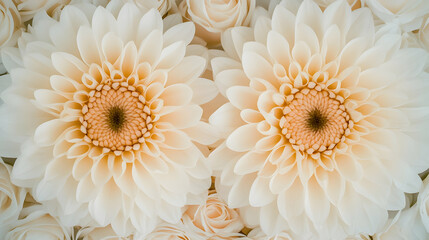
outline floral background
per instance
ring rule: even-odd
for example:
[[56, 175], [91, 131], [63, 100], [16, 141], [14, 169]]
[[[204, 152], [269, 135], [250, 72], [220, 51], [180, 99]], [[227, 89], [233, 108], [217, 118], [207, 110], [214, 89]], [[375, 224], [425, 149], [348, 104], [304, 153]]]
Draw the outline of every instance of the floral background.
[[73, 240], [128, 239], [160, 239], [349, 240], [429, 240], [429, 119], [429, 0], [86, 0], [0, 0], [0, 239], [62, 239]]

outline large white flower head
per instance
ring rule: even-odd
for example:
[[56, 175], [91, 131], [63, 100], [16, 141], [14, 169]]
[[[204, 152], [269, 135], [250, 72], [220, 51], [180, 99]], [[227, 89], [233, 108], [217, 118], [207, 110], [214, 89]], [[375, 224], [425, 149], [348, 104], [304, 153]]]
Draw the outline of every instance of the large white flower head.
[[261, 225], [262, 230], [269, 236], [289, 229], [298, 234], [310, 231], [323, 235], [318, 239], [337, 239], [359, 233], [374, 233], [383, 226], [387, 219], [387, 210], [399, 210], [405, 206], [404, 192], [417, 192], [422, 182], [417, 174], [428, 167], [427, 149], [429, 125], [427, 121], [429, 110], [427, 91], [429, 86], [428, 75], [423, 69], [427, 61], [427, 53], [421, 49], [400, 49], [401, 35], [375, 33], [373, 19], [368, 9], [352, 11], [347, 1], [338, 1], [330, 5], [323, 11], [312, 1], [304, 1], [295, 12], [290, 1], [284, 1], [275, 8], [272, 19], [260, 17], [253, 28], [234, 28], [226, 32], [222, 40], [223, 47], [231, 57], [220, 57], [212, 60], [215, 82], [230, 102], [218, 109], [209, 119], [223, 133], [227, 140], [213, 151], [209, 158], [215, 170], [221, 170], [216, 187], [231, 208], [241, 207], [241, 215], [249, 226]]
[[[20, 139], [23, 143], [12, 173], [13, 181], [22, 186], [31, 187], [36, 201], [54, 200], [58, 202], [60, 216], [76, 213], [81, 216], [88, 212], [98, 225], [111, 224], [116, 233], [124, 235], [136, 227], [140, 232], [151, 231], [159, 217], [168, 222], [178, 222], [182, 215], [182, 206], [193, 203], [188, 199], [203, 200], [210, 185], [210, 172], [196, 143], [210, 144], [217, 140], [210, 125], [200, 121], [202, 110], [198, 105], [207, 101], [204, 92], [211, 91], [209, 81], [199, 77], [206, 67], [204, 58], [192, 55], [191, 46], [187, 47], [194, 35], [194, 23], [181, 23], [165, 30], [159, 11], [153, 9], [146, 13], [141, 12], [132, 2], [120, 7], [113, 0], [106, 8], [89, 5], [65, 6], [58, 22], [44, 15], [35, 18], [31, 33], [25, 35], [20, 50], [22, 66], [8, 70], [14, 83], [3, 94], [4, 103], [1, 108], [3, 130], [8, 133], [3, 138], [13, 141]], [[80, 223], [75, 215], [75, 224]]]

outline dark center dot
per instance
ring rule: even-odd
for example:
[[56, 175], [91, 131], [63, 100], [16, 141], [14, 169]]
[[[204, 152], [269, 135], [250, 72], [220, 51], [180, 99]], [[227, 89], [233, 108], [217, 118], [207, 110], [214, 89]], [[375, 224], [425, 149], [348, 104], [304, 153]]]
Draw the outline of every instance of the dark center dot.
[[308, 127], [313, 131], [317, 132], [318, 131], [324, 128], [328, 120], [322, 113], [319, 109], [312, 109], [314, 110], [310, 111], [306, 122]]
[[107, 115], [107, 119], [109, 127], [114, 131], [117, 132], [123, 128], [126, 118], [125, 120], [125, 113], [123, 109], [117, 106], [116, 106], [109, 109]]

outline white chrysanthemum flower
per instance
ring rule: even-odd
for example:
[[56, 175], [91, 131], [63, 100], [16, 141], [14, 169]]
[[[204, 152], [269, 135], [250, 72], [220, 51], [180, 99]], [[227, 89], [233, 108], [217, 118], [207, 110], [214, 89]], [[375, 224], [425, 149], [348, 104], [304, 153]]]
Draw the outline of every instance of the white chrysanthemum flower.
[[429, 9], [429, 1], [425, 0], [402, 0], [398, 1], [380, 0], [362, 0], [366, 6], [367, 6], [371, 9], [373, 13], [385, 23], [389, 24], [393, 24], [401, 27], [405, 32], [409, 32], [418, 29], [421, 25], [424, 15], [428, 13]]
[[5, 163], [0, 157], [0, 237], [1, 239], [10, 226], [11, 223], [17, 220], [20, 212], [23, 207], [24, 200], [26, 195], [25, 189], [16, 186], [12, 184], [10, 178], [10, 174], [12, 167]]
[[255, 0], [234, 0], [220, 1], [198, 0], [183, 0], [179, 5], [179, 9], [183, 17], [195, 23], [196, 25], [196, 36], [204, 40], [209, 46], [216, 46], [220, 44], [220, 39], [222, 32], [231, 27], [238, 26], [245, 26], [249, 25], [255, 6]]
[[21, 214], [22, 219], [15, 221], [12, 228], [7, 234], [4, 239], [30, 240], [37, 239], [62, 240], [71, 240], [71, 235], [72, 229], [62, 226], [58, 220], [47, 213], [42, 209], [40, 205], [34, 205], [29, 207], [24, 208]]
[[209, 235], [225, 233], [237, 233], [241, 231], [244, 226], [237, 211], [229, 208], [223, 200], [219, 198], [218, 194], [214, 191], [210, 191], [204, 204], [198, 205], [190, 205], [182, 217], [182, 221], [189, 226], [193, 225]]
[[[195, 143], [210, 144], [216, 141], [216, 133], [210, 125], [200, 121], [202, 110], [198, 105], [207, 101], [206, 93], [211, 91], [212, 81], [198, 77], [205, 69], [205, 58], [187, 54], [193, 46], [188, 46], [194, 35], [194, 23], [181, 23], [170, 28], [163, 33], [163, 22], [158, 10], [152, 10], [144, 14], [132, 3], [128, 3], [117, 11], [109, 12], [110, 4], [105, 8], [88, 5], [65, 6], [58, 23], [44, 15], [34, 20], [32, 33], [26, 35], [26, 44], [20, 47], [22, 66], [9, 70], [13, 83], [2, 95], [4, 102], [0, 109], [3, 130], [8, 133], [0, 137], [9, 140], [22, 142], [22, 148], [12, 172], [14, 182], [22, 186], [31, 187], [36, 201], [57, 200], [61, 211], [59, 217], [86, 210], [101, 227], [110, 224], [117, 234], [125, 235], [135, 227], [141, 232], [150, 231], [156, 224], [157, 216], [170, 223], [178, 222], [182, 215], [182, 207], [205, 198], [206, 190], [210, 185], [210, 169], [206, 167], [205, 158]], [[80, 220], [74, 216], [75, 224]]]
[[256, 23], [254, 29], [236, 28], [226, 32], [222, 40], [223, 47], [231, 57], [220, 57], [212, 60], [215, 81], [221, 92], [230, 100], [210, 117], [210, 122], [224, 134], [227, 140], [211, 153], [209, 158], [214, 170], [221, 170], [216, 185], [217, 192], [225, 199], [231, 208], [240, 208], [241, 215], [250, 227], [260, 224], [263, 231], [269, 235], [278, 233], [289, 226], [292, 231], [299, 234], [310, 231], [321, 233], [321, 238], [336, 239], [360, 233], [373, 234], [383, 227], [388, 217], [387, 210], [401, 210], [405, 205], [404, 192], [417, 192], [422, 182], [417, 173], [426, 170], [429, 164], [427, 151], [429, 126], [428, 75], [423, 69], [427, 61], [427, 54], [423, 49], [400, 48], [401, 36], [393, 34], [379, 34], [375, 32], [372, 15], [367, 8], [353, 12], [346, 1], [338, 1], [326, 8], [323, 13], [313, 1], [305, 0], [296, 12], [288, 8], [287, 0], [276, 7], [271, 22], [262, 16]]

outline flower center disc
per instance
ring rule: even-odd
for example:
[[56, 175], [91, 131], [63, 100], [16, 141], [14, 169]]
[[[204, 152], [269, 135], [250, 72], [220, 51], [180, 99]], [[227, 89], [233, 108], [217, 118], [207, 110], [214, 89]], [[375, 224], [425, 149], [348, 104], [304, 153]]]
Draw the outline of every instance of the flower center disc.
[[82, 125], [81, 129], [86, 135], [85, 140], [95, 145], [115, 151], [127, 151], [137, 147], [144, 139], [145, 133], [152, 128], [149, 109], [145, 104], [145, 99], [132, 87], [121, 87], [115, 84], [115, 86], [105, 85], [100, 85], [94, 90], [89, 93], [90, 98], [87, 104], [82, 108], [83, 118], [81, 118]]
[[350, 117], [342, 103], [342, 99], [337, 97], [334, 93], [323, 90], [310, 89], [306, 88], [294, 94], [293, 99], [284, 109], [285, 119], [282, 131], [294, 148], [312, 154], [316, 152], [323, 152], [331, 150], [339, 143], [345, 140], [345, 135], [350, 132], [351, 122]]

